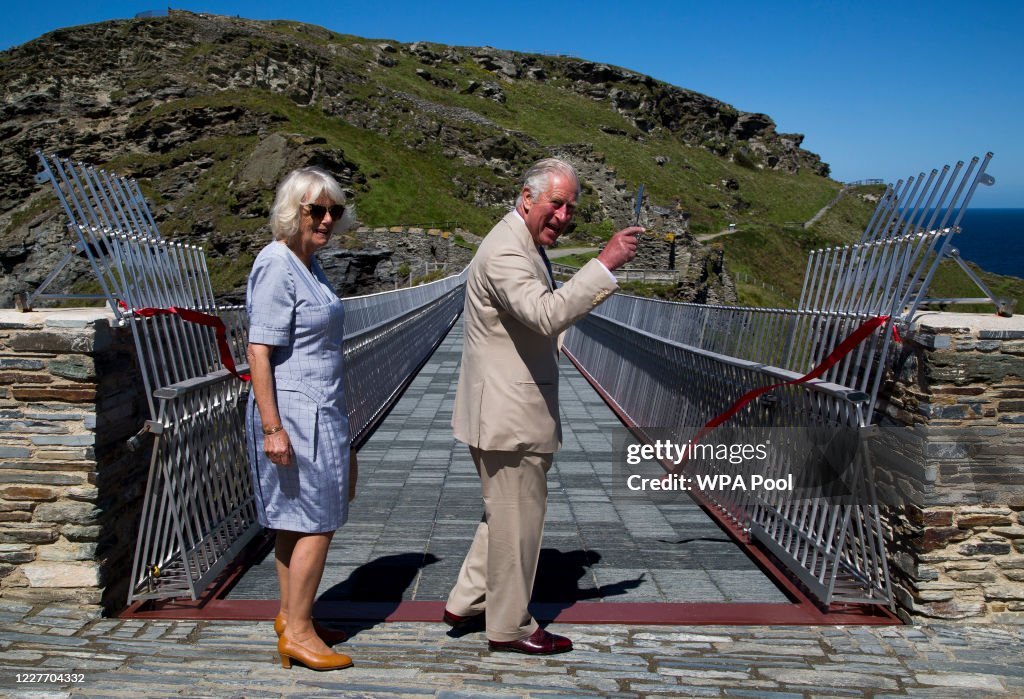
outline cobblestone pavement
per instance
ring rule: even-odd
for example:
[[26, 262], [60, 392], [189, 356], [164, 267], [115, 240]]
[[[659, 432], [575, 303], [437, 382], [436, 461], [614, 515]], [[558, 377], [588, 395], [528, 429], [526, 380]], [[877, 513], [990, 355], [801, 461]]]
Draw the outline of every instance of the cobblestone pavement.
[[[354, 668], [321, 674], [298, 666], [286, 671], [279, 665], [271, 622], [119, 620], [71, 607], [36, 607], [0, 600], [0, 695], [15, 697], [289, 697], [296, 696], [469, 698], [474, 697], [653, 697], [686, 696], [741, 697], [998, 697], [1024, 695], [1024, 629], [1018, 627], [941, 624], [915, 627], [728, 627], [554, 625], [554, 629], [575, 639], [575, 652], [539, 658], [488, 652], [482, 632], [457, 637], [440, 623], [395, 623], [345, 627], [353, 637], [336, 648], [354, 657]], [[44, 681], [18, 683], [36, 674]]]

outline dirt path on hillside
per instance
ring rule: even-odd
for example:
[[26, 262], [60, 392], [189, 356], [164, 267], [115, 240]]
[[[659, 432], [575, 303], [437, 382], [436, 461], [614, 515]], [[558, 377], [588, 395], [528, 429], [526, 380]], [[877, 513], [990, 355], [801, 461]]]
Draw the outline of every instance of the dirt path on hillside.
[[732, 234], [739, 232], [739, 228], [728, 228], [728, 227], [716, 233], [707, 233], [694, 236], [695, 240], [702, 243], [721, 236]]

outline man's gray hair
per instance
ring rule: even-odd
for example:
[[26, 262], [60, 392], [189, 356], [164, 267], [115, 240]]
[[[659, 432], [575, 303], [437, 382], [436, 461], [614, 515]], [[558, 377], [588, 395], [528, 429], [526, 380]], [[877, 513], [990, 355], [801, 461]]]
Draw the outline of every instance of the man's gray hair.
[[354, 206], [346, 205], [346, 197], [340, 185], [331, 174], [319, 167], [311, 166], [292, 171], [279, 185], [270, 215], [270, 223], [274, 238], [276, 241], [289, 240], [298, 232], [302, 204], [314, 202], [325, 192], [334, 204], [345, 205], [345, 211], [339, 220], [333, 222], [332, 233], [342, 233], [352, 228], [355, 222]]
[[571, 177], [576, 184], [576, 196], [578, 200], [581, 193], [580, 180], [573, 166], [562, 160], [555, 158], [545, 158], [532, 165], [526, 173], [524, 177], [520, 193], [516, 200], [515, 207], [519, 207], [522, 201], [522, 189], [527, 189], [530, 194], [531, 200], [535, 201], [541, 196], [549, 191], [551, 183], [551, 175], [555, 172]]

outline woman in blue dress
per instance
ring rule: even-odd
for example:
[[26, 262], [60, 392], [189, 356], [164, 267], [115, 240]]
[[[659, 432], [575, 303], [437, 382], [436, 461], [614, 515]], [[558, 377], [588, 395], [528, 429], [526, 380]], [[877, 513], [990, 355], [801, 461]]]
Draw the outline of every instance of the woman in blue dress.
[[289, 669], [293, 660], [320, 671], [352, 666], [349, 656], [334, 652], [328, 645], [344, 639], [344, 633], [316, 625], [312, 618], [312, 607], [334, 531], [348, 519], [348, 502], [355, 494], [356, 464], [350, 446], [343, 371], [343, 306], [313, 255], [331, 239], [331, 235], [351, 227], [354, 216], [337, 181], [323, 169], [308, 167], [291, 172], [279, 186], [270, 216], [274, 240], [259, 253], [247, 282], [247, 306], [250, 322], [247, 353], [252, 383], [247, 411], [246, 434], [259, 523], [276, 531], [275, 554], [280, 593], [280, 612], [275, 622], [282, 665]]

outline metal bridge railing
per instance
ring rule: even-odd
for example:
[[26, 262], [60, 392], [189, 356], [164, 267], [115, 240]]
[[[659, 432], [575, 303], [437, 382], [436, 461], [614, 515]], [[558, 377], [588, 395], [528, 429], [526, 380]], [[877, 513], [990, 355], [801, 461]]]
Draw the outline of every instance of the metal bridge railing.
[[[408, 383], [445, 337], [462, 312], [466, 271], [422, 286], [344, 299], [346, 312], [345, 335], [345, 367], [350, 431], [354, 443], [362, 444], [403, 391]], [[356, 318], [350, 325], [349, 312]]]
[[[217, 317], [224, 324], [228, 353], [237, 366], [243, 363], [247, 321], [243, 307], [217, 307], [203, 251], [198, 247], [163, 239], [136, 182], [90, 166], [38, 153], [42, 168], [38, 181], [50, 181], [69, 220], [68, 227], [77, 239], [71, 251], [29, 299], [28, 307], [35, 298], [104, 298], [119, 321], [131, 327], [151, 418], [128, 445], [136, 449], [146, 431], [155, 435], [135, 557], [131, 598], [143, 585], [146, 589], [193, 590], [228, 561], [257, 531], [238, 403], [246, 387], [224, 369], [215, 330], [171, 314], [139, 315], [142, 310], [178, 308]], [[103, 292], [100, 296], [43, 293], [74, 255], [85, 255]]]
[[[1012, 316], [1014, 301], [996, 297], [983, 281], [961, 258], [957, 249], [952, 246], [952, 236], [960, 231], [960, 223], [979, 185], [991, 186], [996, 180], [985, 171], [994, 154], [988, 153], [982, 158], [975, 157], [966, 166], [962, 160], [954, 166], [945, 165], [941, 170], [933, 169], [926, 179], [924, 172], [907, 178], [887, 187], [861, 239], [861, 244], [923, 232], [943, 231], [948, 234], [941, 237], [933, 248], [929, 266], [918, 277], [920, 283], [908, 300], [908, 313], [911, 317], [919, 306], [934, 303], [993, 303], [999, 315]], [[940, 262], [945, 259], [952, 259], [985, 296], [976, 298], [928, 298], [926, 294]]]
[[194, 598], [259, 531], [245, 447], [241, 403], [247, 393], [246, 385], [223, 369], [204, 377], [185, 380], [156, 390], [159, 414], [149, 425], [157, 437], [153, 450], [137, 541], [128, 600], [189, 596]]
[[[595, 310], [593, 314], [681, 344], [802, 374], [817, 364], [836, 341], [876, 314], [864, 311], [824, 311], [736, 307], [671, 302], [616, 294]], [[838, 383], [837, 377], [861, 376], [861, 381], [846, 381], [846, 385], [866, 392], [863, 377], [873, 377], [868, 370], [883, 348], [882, 333], [870, 336], [860, 352], [849, 355], [833, 367], [824, 379]]]
[[345, 329], [346, 335], [354, 334], [420, 307], [464, 283], [466, 274], [462, 272], [427, 284], [395, 290], [345, 298]]
[[[706, 442], [726, 441], [750, 443], [756, 438], [771, 444], [766, 461], [734, 463], [691, 457], [684, 472], [688, 478], [723, 476], [741, 477], [749, 484], [753, 475], [776, 480], [794, 474], [794, 492], [692, 488], [690, 492], [771, 551], [824, 603], [843, 602], [886, 604], [892, 599], [868, 451], [859, 448], [835, 469], [843, 497], [818, 497], [824, 485], [818, 468], [797, 469], [792, 455], [811, 451], [857, 431], [863, 424], [863, 394], [835, 384], [814, 381], [773, 390], [771, 400], [755, 401], [733, 417], [723, 435], [708, 436]], [[668, 340], [592, 313], [566, 335], [565, 350], [612, 400], [625, 419], [649, 440], [668, 439], [678, 445], [688, 444], [708, 420], [726, 410], [739, 395], [753, 388], [796, 379], [798, 374]]]
[[919, 296], [941, 258], [939, 252], [952, 231], [944, 229], [877, 240], [872, 242], [812, 251], [808, 260], [800, 306], [797, 310], [688, 304], [617, 295], [598, 308], [594, 313], [671, 340], [722, 354], [803, 373], [818, 365], [834, 347], [864, 321], [879, 316], [888, 316], [887, 326], [829, 369], [823, 378], [869, 394], [868, 415], [874, 408], [884, 367], [892, 358], [891, 327], [907, 330]]

